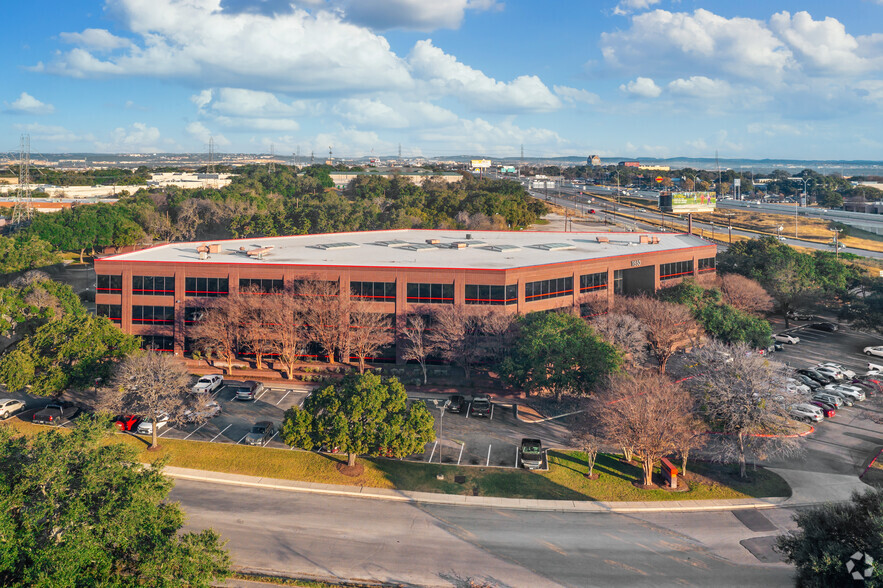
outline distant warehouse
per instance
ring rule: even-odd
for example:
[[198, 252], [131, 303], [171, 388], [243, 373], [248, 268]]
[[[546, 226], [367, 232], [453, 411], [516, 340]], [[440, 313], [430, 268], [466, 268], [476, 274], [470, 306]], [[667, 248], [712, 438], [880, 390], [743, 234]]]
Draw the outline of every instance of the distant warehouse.
[[[612, 307], [619, 295], [652, 292], [688, 277], [715, 273], [716, 246], [696, 236], [684, 234], [506, 232], [435, 230], [393, 230], [383, 231], [241, 239], [215, 242], [175, 243], [95, 260], [98, 314], [109, 317], [126, 332], [143, 336], [146, 345], [183, 354], [190, 347], [188, 332], [201, 308], [212, 298], [226, 296], [246, 286], [258, 287], [267, 294], [290, 295], [298, 281], [314, 278], [335, 284], [335, 294], [365, 305], [367, 311], [388, 315], [400, 327], [404, 316], [418, 308], [439, 305], [491, 305], [517, 314], [560, 309], [587, 312], [591, 306]], [[393, 359], [403, 362], [400, 350]]]

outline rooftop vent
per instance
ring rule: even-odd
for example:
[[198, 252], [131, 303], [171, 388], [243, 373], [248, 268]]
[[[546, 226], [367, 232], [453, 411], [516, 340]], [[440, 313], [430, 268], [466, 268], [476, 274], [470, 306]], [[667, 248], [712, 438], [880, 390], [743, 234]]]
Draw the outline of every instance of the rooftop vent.
[[521, 250], [521, 247], [516, 246], [512, 245], [500, 244], [502, 245], [491, 245], [484, 248], [491, 251], [500, 252], [512, 252]]
[[538, 249], [542, 249], [548, 251], [555, 251], [572, 250], [576, 248], [575, 245], [567, 243], [547, 243], [545, 244], [540, 244], [533, 246]]
[[409, 242], [397, 239], [393, 240], [385, 241], [379, 241], [375, 243], [378, 245], [393, 248], [399, 248], [408, 246]]
[[406, 246], [402, 248], [404, 249], [414, 251], [419, 251], [434, 250], [438, 248], [433, 245], [426, 243], [410, 243]]
[[325, 243], [317, 244], [310, 247], [325, 250], [336, 250], [356, 248], [360, 247], [358, 244], [350, 242], [335, 242], [331, 243]]
[[258, 248], [247, 251], [247, 255], [252, 258], [263, 259], [266, 254], [270, 253], [274, 246], [267, 246], [265, 247]]
[[596, 238], [598, 243], [609, 243], [609, 238], [605, 236], [597, 236]]
[[466, 237], [465, 235], [466, 240], [470, 240], [472, 239], [472, 235], [470, 234], [466, 234]]
[[426, 239], [426, 243], [432, 245], [438, 245], [440, 242], [440, 240], [436, 238], [431, 238], [433, 239]]

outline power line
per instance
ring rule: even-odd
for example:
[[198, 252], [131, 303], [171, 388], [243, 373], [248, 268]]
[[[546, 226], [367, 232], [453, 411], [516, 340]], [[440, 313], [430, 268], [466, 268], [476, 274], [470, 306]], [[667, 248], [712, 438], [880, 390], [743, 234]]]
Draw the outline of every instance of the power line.
[[33, 207], [31, 197], [30, 172], [30, 135], [22, 135], [21, 139], [19, 165], [19, 186], [11, 220], [13, 225], [17, 225], [31, 220], [33, 212]]

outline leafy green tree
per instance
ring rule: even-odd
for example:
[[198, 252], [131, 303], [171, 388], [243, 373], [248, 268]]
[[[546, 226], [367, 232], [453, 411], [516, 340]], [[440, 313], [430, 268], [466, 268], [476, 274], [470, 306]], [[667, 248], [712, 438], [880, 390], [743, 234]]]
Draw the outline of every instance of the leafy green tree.
[[0, 381], [11, 390], [18, 390], [30, 386], [29, 393], [44, 396], [57, 396], [70, 387], [84, 388], [94, 385], [95, 379], [107, 380], [115, 363], [139, 348], [139, 338], [122, 332], [118, 327], [104, 317], [69, 315], [42, 325], [34, 334], [24, 339], [0, 360]]
[[289, 445], [309, 450], [317, 448], [337, 449], [348, 454], [348, 465], [354, 467], [357, 455], [382, 456], [401, 458], [422, 451], [426, 444], [435, 439], [433, 418], [422, 400], [409, 404], [404, 387], [396, 378], [382, 379], [379, 375], [367, 373], [347, 376], [338, 384], [330, 385], [311, 394], [304, 403], [303, 408], [293, 407], [286, 412], [282, 430], [282, 440]]
[[883, 278], [877, 278], [872, 280], [865, 280], [861, 291], [851, 297], [841, 309], [840, 314], [841, 318], [848, 320], [854, 326], [860, 329], [877, 331], [883, 334]]
[[[805, 587], [819, 587], [859, 585], [878, 587], [883, 585], [883, 491], [870, 489], [863, 493], [854, 492], [849, 503], [830, 503], [799, 511], [794, 517], [799, 529], [777, 537], [776, 549], [785, 555], [786, 561], [795, 565], [797, 572], [797, 585]], [[863, 582], [855, 582], [854, 572], [858, 572]], [[851, 559], [856, 552], [862, 555], [860, 560]], [[870, 557], [874, 563], [869, 566], [865, 557]], [[853, 565], [851, 572], [846, 565], [851, 561]], [[869, 576], [863, 576], [867, 568], [871, 570]]]
[[52, 244], [36, 236], [29, 236], [19, 235], [14, 237], [0, 236], [0, 274], [7, 274], [15, 272], [49, 266], [59, 262], [59, 257], [52, 249]]
[[559, 402], [564, 393], [580, 396], [588, 394], [599, 381], [609, 373], [618, 371], [623, 362], [622, 353], [605, 341], [580, 317], [558, 312], [532, 313], [518, 318], [516, 325], [518, 332], [515, 336], [510, 353], [502, 360], [498, 372], [505, 383], [523, 389], [531, 395], [548, 389]]
[[109, 419], [82, 417], [74, 431], [48, 430], [32, 436], [13, 437], [10, 428], [0, 428], [0, 538], [0, 582], [3, 586], [50, 588], [65, 586], [97, 586], [210, 587], [230, 574], [231, 562], [217, 533], [211, 530], [181, 534], [185, 513], [167, 497], [174, 483], [161, 473], [162, 464], [144, 466], [134, 446], [108, 441]]

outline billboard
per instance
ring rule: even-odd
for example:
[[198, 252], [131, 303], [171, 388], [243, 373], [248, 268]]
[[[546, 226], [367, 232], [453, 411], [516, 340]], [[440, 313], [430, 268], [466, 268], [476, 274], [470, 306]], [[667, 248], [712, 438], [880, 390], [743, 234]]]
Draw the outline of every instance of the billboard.
[[661, 192], [659, 198], [659, 209], [666, 212], [680, 213], [703, 212], [709, 212], [714, 211], [716, 204], [716, 194], [713, 192]]
[[471, 160], [471, 166], [476, 169], [491, 168], [491, 160], [481, 159], [483, 160]]

